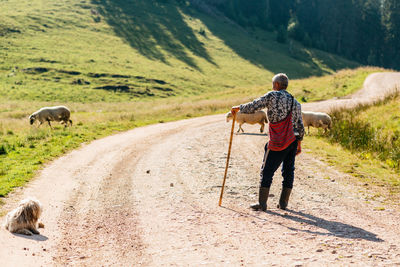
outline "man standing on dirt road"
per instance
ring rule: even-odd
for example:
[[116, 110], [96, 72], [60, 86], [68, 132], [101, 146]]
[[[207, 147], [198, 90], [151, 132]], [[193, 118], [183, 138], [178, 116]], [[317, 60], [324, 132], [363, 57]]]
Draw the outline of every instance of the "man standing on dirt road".
[[283, 175], [282, 190], [278, 207], [284, 210], [286, 209], [293, 186], [295, 163], [295, 156], [301, 153], [301, 144], [304, 134], [304, 127], [301, 114], [301, 105], [291, 94], [286, 91], [288, 84], [288, 78], [286, 74], [280, 73], [273, 77], [272, 82], [273, 86], [273, 90], [251, 102], [237, 106], [232, 107], [231, 111], [233, 115], [239, 111], [243, 113], [251, 113], [264, 108], [268, 109], [267, 114], [269, 122], [269, 134], [270, 140], [265, 146], [265, 152], [261, 172], [261, 183], [259, 191], [259, 203], [251, 205], [251, 209], [266, 211], [267, 207], [267, 201], [274, 174], [282, 162], [282, 177]]

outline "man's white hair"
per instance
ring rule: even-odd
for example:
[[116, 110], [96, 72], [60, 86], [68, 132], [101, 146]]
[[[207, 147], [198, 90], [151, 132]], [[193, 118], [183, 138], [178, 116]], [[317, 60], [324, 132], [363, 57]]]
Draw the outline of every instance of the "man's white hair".
[[288, 86], [289, 79], [288, 79], [287, 75], [283, 73], [278, 73], [280, 74], [276, 74], [272, 79], [272, 81], [273, 83], [278, 82], [280, 86], [281, 89], [286, 89]]

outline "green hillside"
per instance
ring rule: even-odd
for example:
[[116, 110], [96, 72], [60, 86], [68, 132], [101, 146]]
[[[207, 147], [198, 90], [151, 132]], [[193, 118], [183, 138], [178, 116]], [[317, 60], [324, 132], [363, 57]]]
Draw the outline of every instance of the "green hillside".
[[[221, 17], [202, 13], [186, 3], [180, 4], [176, 1], [98, 1], [68, 0], [64, 1], [10, 0], [0, 2], [0, 196], [5, 196], [15, 187], [23, 185], [48, 161], [86, 142], [120, 131], [148, 124], [225, 112], [233, 105], [247, 101], [269, 90], [273, 73], [286, 72], [292, 80], [289, 90], [301, 101], [311, 101], [346, 95], [360, 88], [365, 77], [370, 73], [381, 70], [376, 68], [357, 68], [358, 64], [324, 52], [305, 48], [293, 41], [285, 45], [277, 43], [275, 33], [255, 29], [251, 30], [244, 29]], [[72, 110], [73, 127], [63, 130], [60, 125], [51, 130], [46, 126], [39, 128], [29, 125], [28, 116], [42, 106], [65, 104]]]
[[8, 99], [21, 100], [84, 102], [113, 101], [124, 101], [158, 97], [198, 95], [207, 92], [242, 86], [263, 85], [277, 72], [286, 72], [290, 78], [300, 78], [331, 73], [342, 68], [356, 68], [357, 64], [317, 50], [307, 49], [295, 43], [288, 45], [278, 44], [275, 40], [275, 34], [263, 31], [247, 31], [225, 20], [203, 14], [192, 7], [178, 4], [174, 1], [90, 1], [70, 0], [66, 1], [10, 0], [1, 2], [0, 15], [0, 96]]

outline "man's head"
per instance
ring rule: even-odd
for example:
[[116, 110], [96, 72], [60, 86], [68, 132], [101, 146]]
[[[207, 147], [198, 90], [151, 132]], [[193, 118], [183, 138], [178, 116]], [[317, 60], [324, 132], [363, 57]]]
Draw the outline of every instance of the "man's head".
[[283, 89], [285, 90], [288, 86], [288, 79], [287, 75], [283, 73], [278, 73], [280, 74], [276, 74], [272, 79], [273, 86], [273, 90], [278, 91]]

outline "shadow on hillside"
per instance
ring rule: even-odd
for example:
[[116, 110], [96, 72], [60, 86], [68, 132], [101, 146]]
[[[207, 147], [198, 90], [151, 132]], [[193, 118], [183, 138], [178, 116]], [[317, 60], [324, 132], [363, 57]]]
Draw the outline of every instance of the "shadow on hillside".
[[215, 65], [215, 63], [206, 50], [202, 43], [198, 40], [190, 27], [186, 24], [178, 7], [175, 3], [171, 4], [162, 1], [148, 0], [143, 1], [135, 0], [128, 1], [122, 0], [93, 0], [92, 2], [98, 6], [98, 10], [105, 20], [114, 30], [117, 35], [122, 38], [132, 47], [144, 56], [152, 60], [158, 60], [168, 64], [166, 54], [175, 58], [198, 70], [200, 70], [194, 59], [188, 52], [188, 50], [195, 55], [202, 58]]
[[280, 44], [275, 41], [275, 33], [262, 31], [260, 30], [254, 33], [248, 31], [233, 23], [220, 18], [215, 18], [196, 12], [194, 14], [203, 22], [212, 33], [219, 38], [239, 56], [257, 66], [275, 73], [283, 72], [288, 74], [291, 79], [306, 78], [312, 76], [320, 76], [331, 73], [323, 66], [325, 65], [335, 71], [346, 68], [354, 68], [360, 65], [355, 63], [341, 59], [337, 56], [332, 55], [315, 50], [307, 49], [293, 41], [286, 44]]

